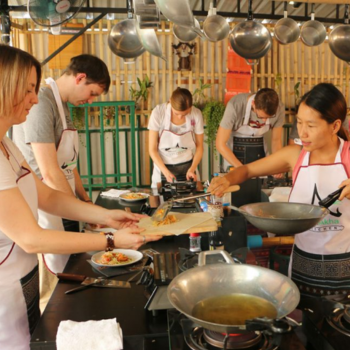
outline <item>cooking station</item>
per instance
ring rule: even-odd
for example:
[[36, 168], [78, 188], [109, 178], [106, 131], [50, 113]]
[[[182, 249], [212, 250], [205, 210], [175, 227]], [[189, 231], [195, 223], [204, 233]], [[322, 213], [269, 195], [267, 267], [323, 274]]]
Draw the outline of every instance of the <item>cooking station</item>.
[[[197, 265], [198, 255], [187, 250], [189, 243], [188, 235], [165, 237], [159, 241], [150, 243], [140, 248], [141, 251], [152, 249], [172, 259], [172, 272], [166, 271], [167, 281], [160, 281], [157, 264], [154, 265], [154, 277], [146, 274], [136, 283], [132, 283], [130, 289], [96, 288], [92, 287], [77, 293], [66, 295], [66, 291], [75, 287], [74, 282], [60, 281], [53, 294], [31, 339], [31, 350], [49, 350], [56, 349], [55, 341], [58, 325], [63, 320], [83, 321], [116, 318], [123, 331], [124, 350], [201, 350], [205, 349], [292, 350], [345, 350], [350, 348], [350, 310], [347, 306], [350, 302], [347, 296], [330, 297], [324, 300], [318, 299], [302, 300], [300, 307], [305, 311], [295, 310], [290, 317], [303, 322], [303, 327], [292, 325], [292, 331], [282, 335], [271, 330], [281, 331], [286, 325], [274, 324], [268, 329], [258, 324], [254, 324], [245, 332], [226, 335], [202, 328], [175, 309], [169, 306], [164, 309], [150, 311], [150, 298], [154, 290], [161, 285], [165, 291], [172, 278], [184, 271], [191, 269]], [[236, 212], [231, 212], [231, 216], [223, 220], [225, 250], [232, 252], [232, 256], [244, 263], [256, 264], [254, 256], [244, 248], [245, 241], [241, 239], [246, 229], [245, 219]], [[99, 196], [95, 204], [110, 208], [122, 209], [127, 206], [134, 212], [146, 212], [150, 215], [154, 210], [147, 201], [131, 203]], [[88, 254], [73, 254], [63, 272], [91, 276], [99, 276], [86, 261], [92, 256]], [[196, 200], [190, 207], [174, 207], [173, 211], [191, 212], [201, 210]], [[202, 233], [202, 250], [208, 250], [208, 234]], [[125, 281], [134, 275], [126, 274], [114, 278]], [[232, 238], [229, 227], [233, 227], [237, 240]], [[224, 262], [218, 257], [216, 262]], [[190, 189], [191, 195], [196, 190]]]

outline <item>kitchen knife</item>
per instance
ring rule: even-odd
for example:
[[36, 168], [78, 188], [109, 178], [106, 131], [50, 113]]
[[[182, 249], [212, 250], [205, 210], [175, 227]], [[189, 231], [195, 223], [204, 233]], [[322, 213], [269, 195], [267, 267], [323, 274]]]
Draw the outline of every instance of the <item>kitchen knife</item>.
[[77, 281], [82, 282], [80, 287], [79, 287], [66, 291], [65, 294], [68, 294], [76, 292], [92, 286], [96, 287], [119, 288], [131, 288], [131, 284], [126, 281], [122, 281], [112, 280], [107, 278], [97, 277], [99, 278], [92, 277], [88, 277], [84, 275], [71, 274], [61, 273], [57, 273], [57, 277], [61, 280]]

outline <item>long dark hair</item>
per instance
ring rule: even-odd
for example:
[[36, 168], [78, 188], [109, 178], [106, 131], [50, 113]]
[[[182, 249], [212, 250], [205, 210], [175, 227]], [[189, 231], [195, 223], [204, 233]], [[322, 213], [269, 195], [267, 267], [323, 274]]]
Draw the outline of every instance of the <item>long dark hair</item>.
[[[324, 120], [329, 124], [335, 123], [334, 122], [339, 119], [343, 123], [345, 120], [347, 112], [347, 105], [345, 99], [343, 95], [333, 84], [329, 83], [320, 83], [314, 87], [302, 97], [300, 104], [303, 103], [318, 112], [323, 120]], [[337, 135], [344, 140], [348, 140], [347, 135], [344, 129], [343, 125], [341, 125]]]

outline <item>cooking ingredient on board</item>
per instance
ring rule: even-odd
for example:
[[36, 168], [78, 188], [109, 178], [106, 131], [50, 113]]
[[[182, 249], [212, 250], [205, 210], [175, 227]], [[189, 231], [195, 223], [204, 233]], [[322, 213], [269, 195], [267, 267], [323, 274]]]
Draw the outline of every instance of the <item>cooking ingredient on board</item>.
[[178, 220], [175, 215], [171, 214], [169, 214], [161, 221], [152, 221], [152, 223], [153, 225], [158, 227], [159, 226], [168, 225], [177, 222]]
[[192, 311], [192, 316], [201, 320], [217, 324], [232, 325], [244, 325], [247, 320], [259, 317], [266, 317], [272, 319], [277, 318], [277, 311], [272, 303], [262, 298], [246, 294], [234, 293], [233, 294], [218, 296], [209, 298], [202, 300], [195, 305]]
[[127, 194], [122, 194], [120, 197], [123, 199], [135, 200], [136, 199], [142, 199], [146, 198], [145, 194], [141, 193], [125, 193]]
[[97, 261], [98, 263], [108, 265], [118, 265], [132, 262], [134, 260], [133, 259], [122, 253], [107, 252], [102, 255], [100, 260]]

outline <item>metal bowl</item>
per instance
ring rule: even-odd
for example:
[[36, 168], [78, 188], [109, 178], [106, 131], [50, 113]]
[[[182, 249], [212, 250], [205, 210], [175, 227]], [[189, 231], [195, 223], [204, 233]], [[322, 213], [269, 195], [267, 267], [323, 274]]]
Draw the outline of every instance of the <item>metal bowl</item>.
[[[173, 33], [176, 38], [181, 42], [187, 43], [192, 41], [195, 40], [198, 35], [191, 27], [185, 27], [175, 24], [174, 23], [173, 29]], [[196, 28], [200, 29], [200, 25], [197, 19], [194, 19]]]
[[274, 33], [276, 38], [279, 43], [284, 45], [289, 44], [294, 42], [299, 39], [300, 33], [300, 29], [297, 23], [297, 22], [290, 18], [281, 18], [276, 24], [274, 29]]
[[216, 42], [225, 39], [229, 34], [230, 28], [225, 18], [219, 15], [211, 15], [206, 18], [203, 24], [203, 30], [204, 34], [209, 41]]
[[140, 55], [146, 51], [142, 44], [138, 36], [136, 27], [137, 23], [135, 19], [126, 19], [114, 25], [109, 34], [108, 39], [108, 44], [113, 53], [122, 58], [127, 62], [133, 62]]
[[326, 37], [326, 30], [324, 26], [321, 22], [314, 20], [309, 20], [303, 24], [301, 28], [300, 37], [304, 44], [308, 46], [317, 46], [323, 43]]
[[267, 54], [271, 48], [272, 44], [272, 40], [271, 35], [269, 31], [263, 24], [256, 22], [252, 20], [247, 20], [236, 25], [231, 32], [229, 36], [230, 43], [232, 48], [237, 54], [246, 59], [259, 59]]
[[329, 45], [331, 50], [336, 57], [349, 63], [350, 61], [350, 25], [339, 25], [333, 29], [329, 35]]

